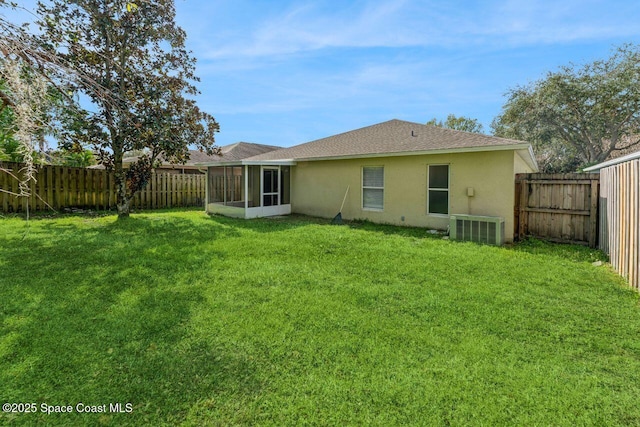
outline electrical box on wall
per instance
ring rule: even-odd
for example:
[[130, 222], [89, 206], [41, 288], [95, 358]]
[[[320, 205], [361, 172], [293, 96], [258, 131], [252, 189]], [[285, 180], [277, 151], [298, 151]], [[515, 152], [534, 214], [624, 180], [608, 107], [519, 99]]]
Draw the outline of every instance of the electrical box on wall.
[[473, 197], [475, 195], [474, 188], [472, 187], [468, 187], [467, 190], [467, 196], [469, 197]]

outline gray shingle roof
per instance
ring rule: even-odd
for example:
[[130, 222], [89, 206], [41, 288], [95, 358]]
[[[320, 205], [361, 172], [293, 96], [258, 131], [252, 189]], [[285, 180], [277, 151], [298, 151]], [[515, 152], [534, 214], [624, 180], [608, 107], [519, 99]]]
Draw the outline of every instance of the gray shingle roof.
[[[272, 151], [282, 149], [282, 147], [244, 142], [235, 143], [220, 147], [221, 151], [221, 155], [209, 155], [198, 150], [189, 150], [189, 159], [185, 165], [174, 165], [179, 168], [199, 168], [201, 164], [207, 164], [223, 162], [233, 162], [238, 161]], [[137, 161], [140, 156], [133, 156], [122, 159], [125, 165]], [[96, 169], [104, 169], [103, 165], [96, 165], [89, 167]], [[161, 159], [163, 165], [167, 166], [171, 165], [166, 160]]]
[[[233, 161], [240, 160], [259, 155], [276, 150], [282, 149], [282, 147], [251, 143], [243, 142], [239, 142], [221, 147], [222, 156], [207, 156], [203, 153], [198, 153], [204, 155], [194, 157], [194, 153], [192, 149], [190, 162], [197, 163], [215, 161]], [[203, 161], [199, 159], [203, 157]]]
[[204, 163], [208, 164], [214, 162], [229, 162], [238, 161], [272, 151], [282, 149], [282, 147], [244, 142], [239, 142], [220, 147], [221, 151], [221, 155], [211, 155], [211, 156], [197, 150], [190, 150], [190, 158], [187, 164], [200, 164]]
[[385, 122], [309, 142], [299, 145], [250, 157], [245, 159], [250, 161], [289, 160], [310, 160], [337, 157], [352, 157], [389, 154], [407, 154], [413, 152], [441, 151], [470, 148], [497, 147], [518, 145], [525, 148], [528, 144], [526, 142], [473, 133], [459, 131], [394, 119]]

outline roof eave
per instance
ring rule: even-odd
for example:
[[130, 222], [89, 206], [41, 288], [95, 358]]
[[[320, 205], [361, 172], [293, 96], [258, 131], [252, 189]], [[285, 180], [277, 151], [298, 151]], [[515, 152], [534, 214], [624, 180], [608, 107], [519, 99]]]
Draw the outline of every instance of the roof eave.
[[526, 144], [528, 145], [527, 150], [519, 150], [521, 155], [520, 156], [534, 172], [538, 172], [539, 171], [539, 167], [532, 147], [530, 144]]
[[290, 166], [298, 164], [296, 159], [280, 159], [278, 160], [244, 160], [242, 165], [264, 165], [268, 166], [271, 165], [275, 166], [279, 165], [284, 166]]
[[199, 163], [198, 166], [206, 167], [221, 166], [240, 166], [249, 165], [282, 166], [288, 166], [295, 165], [297, 161], [290, 159], [284, 159], [282, 160], [244, 160], [221, 162], [209, 162]]
[[[515, 150], [528, 150], [531, 157], [531, 166], [537, 170], [537, 165], [531, 149], [531, 145], [527, 143], [517, 144], [490, 146], [465, 147], [414, 151], [391, 152], [383, 153], [371, 153], [347, 155], [335, 156], [311, 157], [302, 157], [287, 161], [315, 161], [342, 160], [368, 158], [395, 157], [408, 156], [431, 155], [440, 154], [450, 154], [472, 152], [502, 151]], [[254, 160], [258, 164], [262, 163], [266, 161]], [[286, 161], [284, 160], [276, 160], [279, 161]]]

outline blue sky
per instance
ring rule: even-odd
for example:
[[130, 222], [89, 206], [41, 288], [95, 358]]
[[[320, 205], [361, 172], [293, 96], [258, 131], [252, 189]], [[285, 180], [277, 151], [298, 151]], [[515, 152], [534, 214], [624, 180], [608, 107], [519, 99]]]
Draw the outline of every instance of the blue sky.
[[609, 56], [613, 45], [640, 41], [640, 7], [636, 1], [426, 1], [404, 0], [376, 1], [311, 1], [177, 0], [178, 22], [187, 32], [189, 47], [198, 58], [198, 73], [202, 80], [199, 104], [214, 115], [222, 126], [217, 142], [222, 145], [240, 141], [289, 146], [395, 118], [423, 123], [434, 117], [444, 119], [450, 113], [480, 119], [487, 133], [492, 119], [499, 114], [508, 89], [544, 77], [545, 73], [570, 62], [582, 63]]
[[386, 1], [176, 0], [178, 24], [186, 30], [188, 47], [198, 59], [197, 73], [201, 79], [198, 105], [215, 116], [222, 128], [215, 141], [220, 145], [243, 141], [274, 145], [289, 146], [395, 118], [423, 123], [434, 117], [444, 119], [450, 113], [480, 119], [487, 133], [492, 119], [499, 114], [508, 89], [544, 77], [545, 73], [570, 62], [578, 64], [609, 56], [613, 46], [627, 42], [640, 43], [640, 7], [636, 1], [548, 0], [538, 1], [438, 1], [392, 0]]

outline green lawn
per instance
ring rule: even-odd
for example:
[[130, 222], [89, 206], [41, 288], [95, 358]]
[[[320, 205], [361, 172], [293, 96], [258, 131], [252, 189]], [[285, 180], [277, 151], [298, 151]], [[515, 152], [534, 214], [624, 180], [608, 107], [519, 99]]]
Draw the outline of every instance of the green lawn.
[[[591, 265], [603, 255], [585, 248], [532, 242], [505, 249], [448, 241], [422, 230], [360, 224], [333, 226], [324, 221], [301, 217], [247, 221], [208, 216], [198, 211], [140, 213], [123, 222], [114, 217], [63, 216], [30, 220], [29, 229], [21, 218], [0, 218], [0, 401], [37, 404], [37, 414], [0, 413], [0, 425], [351, 425], [608, 425], [640, 425], [640, 300], [609, 267]], [[43, 414], [42, 405], [72, 405], [72, 414]], [[106, 405], [107, 413], [79, 414], [76, 404]], [[132, 413], [109, 413], [109, 403], [132, 403]]]

